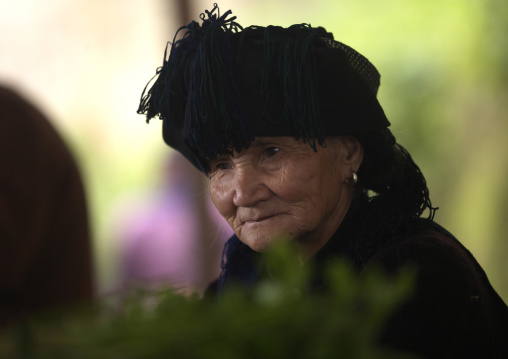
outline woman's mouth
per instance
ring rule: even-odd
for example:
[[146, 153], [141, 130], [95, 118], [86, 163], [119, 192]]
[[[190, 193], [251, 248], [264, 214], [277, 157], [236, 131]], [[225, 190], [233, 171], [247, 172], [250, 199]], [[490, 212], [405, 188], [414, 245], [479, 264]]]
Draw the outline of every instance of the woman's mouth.
[[244, 221], [244, 223], [258, 223], [276, 216], [276, 214], [273, 214], [269, 215], [264, 215], [257, 217]]

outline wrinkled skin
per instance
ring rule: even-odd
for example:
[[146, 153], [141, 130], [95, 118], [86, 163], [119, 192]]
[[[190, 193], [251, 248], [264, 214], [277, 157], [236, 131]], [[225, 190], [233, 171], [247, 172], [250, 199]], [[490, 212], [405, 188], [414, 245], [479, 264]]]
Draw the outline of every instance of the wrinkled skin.
[[313, 151], [309, 144], [291, 137], [257, 137], [250, 147], [230, 156], [226, 155], [210, 161], [210, 191], [212, 199], [219, 212], [227, 221], [241, 241], [257, 252], [263, 252], [276, 240], [282, 238], [294, 240], [302, 260], [311, 257], [326, 243], [339, 226], [346, 214], [352, 201], [354, 189], [351, 185], [352, 170], [357, 172], [363, 157], [363, 150], [355, 137], [327, 137], [327, 147]]

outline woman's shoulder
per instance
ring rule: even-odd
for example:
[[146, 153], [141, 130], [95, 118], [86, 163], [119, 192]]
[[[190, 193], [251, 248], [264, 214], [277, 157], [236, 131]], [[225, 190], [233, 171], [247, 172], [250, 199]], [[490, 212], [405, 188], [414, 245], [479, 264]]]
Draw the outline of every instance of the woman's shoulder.
[[441, 308], [443, 315], [450, 316], [452, 308], [458, 316], [460, 311], [477, 307], [481, 307], [485, 310], [500, 314], [507, 320], [507, 330], [508, 328], [508, 308], [491, 284], [484, 270], [473, 256], [453, 235], [437, 224], [432, 223], [421, 231], [380, 249], [368, 260], [362, 272], [366, 272], [374, 268], [380, 268], [390, 275], [394, 275], [403, 270], [411, 270], [416, 274], [414, 294], [419, 302]]
[[389, 274], [395, 274], [406, 268], [412, 269], [416, 275], [414, 290], [409, 300], [394, 316], [385, 334], [385, 342], [428, 354], [430, 358], [432, 353], [450, 353], [451, 357], [502, 357], [508, 350], [503, 338], [508, 334], [508, 308], [491, 285], [484, 271], [469, 251], [452, 235], [437, 224], [432, 224], [421, 231], [380, 249], [370, 258], [363, 270], [364, 274], [373, 268], [382, 268]]
[[420, 268], [429, 266], [429, 269], [439, 270], [448, 269], [472, 274], [481, 268], [471, 253], [450, 233], [442, 227], [437, 224], [432, 222], [424, 226], [417, 232], [404, 236], [395, 242], [384, 246], [380, 246], [367, 262], [365, 267], [381, 266], [386, 270], [391, 272], [405, 266]]

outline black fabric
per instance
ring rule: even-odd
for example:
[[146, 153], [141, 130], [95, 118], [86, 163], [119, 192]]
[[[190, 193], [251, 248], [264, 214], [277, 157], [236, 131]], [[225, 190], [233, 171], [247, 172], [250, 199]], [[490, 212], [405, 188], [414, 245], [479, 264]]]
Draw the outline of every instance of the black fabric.
[[[328, 284], [322, 274], [327, 262], [340, 258], [348, 260], [355, 265], [360, 279], [372, 269], [383, 268], [390, 276], [409, 266], [417, 270], [415, 293], [391, 318], [383, 334], [381, 343], [387, 346], [420, 354], [425, 358], [508, 358], [508, 308], [491, 285], [484, 271], [469, 251], [447, 231], [434, 222], [427, 220], [416, 220], [410, 232], [405, 227], [389, 238], [379, 238], [375, 241], [364, 242], [356, 236], [351, 235], [362, 222], [362, 216], [368, 203], [364, 197], [359, 197], [353, 204], [339, 229], [329, 241], [313, 258], [318, 270], [310, 285], [312, 293], [326, 291]], [[249, 249], [234, 236], [226, 247], [223, 269], [217, 290], [219, 294], [231, 284], [243, 283], [249, 289], [262, 271], [251, 259], [259, 254]]]
[[493, 288], [483, 270], [471, 254], [456, 240], [435, 224], [419, 234], [378, 251], [369, 261], [363, 272], [378, 266], [382, 267], [389, 273], [396, 273], [406, 266], [411, 266], [417, 269], [416, 290], [410, 300], [396, 312], [389, 322], [382, 339], [386, 345], [418, 353], [428, 358], [508, 358], [508, 308]]
[[[294, 121], [282, 122], [284, 110], [289, 104], [285, 103], [282, 85], [285, 74], [281, 73], [286, 69], [276, 67], [287, 60], [283, 58], [290, 55], [283, 52], [283, 48], [276, 47], [268, 56], [264, 37], [266, 32], [276, 32], [281, 44], [295, 36], [294, 30], [276, 27], [265, 28], [261, 27], [246, 28], [243, 34], [233, 35], [231, 39], [233, 51], [240, 50], [236, 62], [235, 75], [240, 93], [240, 99], [246, 120], [253, 136], [285, 136], [304, 137], [295, 126]], [[316, 81], [317, 95], [317, 104], [321, 117], [319, 121], [326, 136], [343, 135], [374, 130], [390, 125], [384, 113], [369, 85], [361, 75], [353, 68], [346, 53], [338, 48], [331, 47], [316, 35], [306, 55], [314, 59], [315, 71], [309, 75], [316, 76], [307, 80]], [[266, 69], [265, 60], [266, 55], [274, 62], [269, 87], [273, 94], [272, 98], [267, 100], [263, 91], [263, 73]], [[297, 109], [300, 104], [292, 104]], [[317, 137], [319, 133], [313, 133]]]
[[217, 281], [216, 291], [220, 297], [226, 287], [237, 286], [241, 286], [248, 290], [254, 285], [259, 278], [263, 270], [263, 255], [254, 251], [240, 241], [235, 234], [225, 243], [221, 267], [221, 273]]
[[247, 147], [256, 136], [291, 136], [305, 140], [315, 149], [318, 145], [324, 147], [326, 136], [349, 135], [388, 127], [390, 123], [376, 97], [381, 77], [375, 67], [363, 56], [351, 48], [333, 39], [333, 35], [322, 28], [314, 28], [307, 24], [296, 24], [287, 28], [251, 26], [243, 29], [228, 12], [219, 17], [217, 5], [213, 10], [202, 16], [202, 24], [193, 21], [179, 30], [185, 31], [183, 38], [173, 43], [167, 58], [168, 47], [165, 52], [163, 66], [157, 70], [156, 79], [151, 88], [145, 87], [138, 110], [139, 114], [145, 114], [148, 120], [157, 116], [164, 121], [163, 138], [168, 145], [180, 152], [202, 172], [207, 173], [207, 159]]

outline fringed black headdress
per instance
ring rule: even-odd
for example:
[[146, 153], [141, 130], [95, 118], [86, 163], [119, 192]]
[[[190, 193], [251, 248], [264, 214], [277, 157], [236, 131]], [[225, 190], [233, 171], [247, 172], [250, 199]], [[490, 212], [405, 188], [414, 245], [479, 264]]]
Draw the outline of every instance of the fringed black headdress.
[[[163, 137], [167, 144], [184, 154], [199, 169], [207, 174], [207, 159], [247, 147], [256, 136], [293, 136], [308, 142], [316, 151], [316, 143], [324, 147], [326, 136], [344, 135], [380, 129], [390, 125], [376, 98], [380, 75], [369, 61], [350, 47], [333, 40], [333, 35], [322, 28], [314, 28], [306, 24], [293, 25], [288, 28], [272, 26], [265, 27], [253, 26], [244, 29], [230, 17], [231, 10], [221, 16], [216, 3], [214, 8], [201, 15], [202, 24], [193, 21], [178, 30], [168, 56], [166, 47], [163, 66], [157, 69], [156, 80], [148, 91], [149, 82], [143, 92], [137, 113], [147, 115], [147, 121], [156, 116], [163, 120]], [[174, 41], [181, 30], [186, 31], [182, 39]]]

